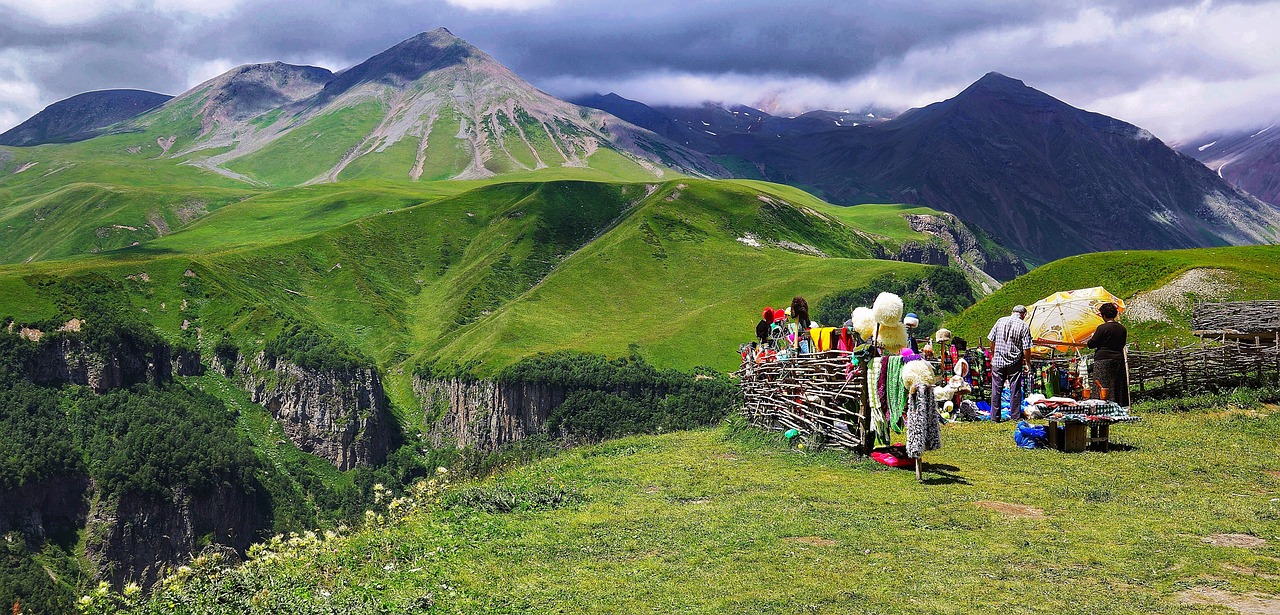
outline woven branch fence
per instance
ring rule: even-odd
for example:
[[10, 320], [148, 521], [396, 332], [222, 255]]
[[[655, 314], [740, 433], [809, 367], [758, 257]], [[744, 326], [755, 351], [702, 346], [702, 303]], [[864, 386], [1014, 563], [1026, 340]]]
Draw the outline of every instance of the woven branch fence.
[[870, 452], [870, 413], [867, 404], [865, 376], [859, 373], [847, 379], [846, 368], [850, 362], [850, 352], [828, 351], [761, 363], [747, 362], [736, 372], [744, 397], [743, 413], [749, 422], [760, 427], [778, 430], [795, 429], [825, 445], [833, 445], [866, 454]]
[[1261, 386], [1280, 382], [1280, 340], [1274, 343], [1227, 342], [1219, 346], [1194, 345], [1165, 350], [1145, 351], [1130, 350], [1128, 356], [1131, 397], [1136, 398], [1158, 398], [1247, 385]]
[[1262, 331], [1273, 332], [1280, 329], [1280, 301], [1240, 301], [1238, 302], [1204, 303], [1196, 304], [1193, 311], [1192, 328], [1196, 330], [1211, 330]]

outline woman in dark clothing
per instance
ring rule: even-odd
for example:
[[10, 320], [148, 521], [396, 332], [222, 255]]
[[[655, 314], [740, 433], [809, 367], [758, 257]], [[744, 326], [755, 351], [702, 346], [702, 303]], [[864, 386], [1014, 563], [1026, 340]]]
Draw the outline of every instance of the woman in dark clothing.
[[1124, 351], [1127, 341], [1127, 329], [1115, 320], [1119, 311], [1114, 303], [1105, 303], [1098, 310], [1105, 323], [1098, 326], [1088, 343], [1088, 347], [1096, 349], [1093, 364], [1096, 378], [1100, 387], [1107, 390], [1110, 400], [1126, 408], [1130, 405], [1127, 374]]

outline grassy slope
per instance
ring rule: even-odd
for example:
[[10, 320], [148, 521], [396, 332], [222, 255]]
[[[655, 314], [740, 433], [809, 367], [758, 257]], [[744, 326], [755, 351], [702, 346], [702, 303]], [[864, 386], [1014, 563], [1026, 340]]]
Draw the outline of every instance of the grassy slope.
[[[1168, 251], [1132, 251], [1099, 253], [1069, 257], [1043, 266], [1009, 283], [949, 322], [947, 326], [961, 336], [973, 340], [985, 336], [996, 319], [1007, 314], [1013, 306], [1020, 303], [1028, 305], [1056, 291], [1101, 286], [1127, 301], [1137, 293], [1158, 288], [1189, 269], [1202, 268], [1222, 269], [1229, 272], [1237, 283], [1228, 298], [1234, 300], [1273, 298], [1280, 295], [1280, 246], [1252, 246]], [[1177, 343], [1190, 342], [1190, 312], [1174, 310], [1174, 323], [1127, 323], [1130, 329], [1130, 341], [1145, 344], [1161, 342]]]
[[[774, 193], [771, 186], [730, 182], [687, 181], [663, 186], [629, 214], [627, 222], [566, 260], [549, 279], [476, 326], [426, 348], [430, 354], [456, 360], [480, 359], [495, 368], [533, 352], [569, 348], [589, 349], [612, 355], [626, 354], [633, 343], [641, 354], [657, 364], [685, 368], [703, 364], [726, 370], [736, 368], [736, 345], [749, 337], [760, 306], [788, 304], [794, 294], [816, 299], [835, 290], [852, 287], [885, 272], [912, 270], [921, 266], [894, 262], [858, 259], [858, 244], [842, 233], [846, 227], [824, 224], [816, 217], [814, 225], [789, 229], [762, 207], [757, 195]], [[838, 251], [837, 243], [851, 247], [844, 258], [817, 258], [774, 248], [753, 248], [735, 240], [749, 232], [759, 237], [816, 244], [829, 253]], [[820, 208], [812, 197], [798, 198], [800, 193], [785, 193], [792, 203]]]
[[[565, 348], [619, 355], [636, 347], [645, 356], [661, 366], [734, 368], [736, 345], [748, 337], [761, 304], [783, 305], [796, 293], [815, 299], [885, 272], [921, 270], [920, 265], [862, 259], [869, 251], [867, 240], [836, 220], [834, 208], [792, 189], [750, 182], [719, 182], [684, 179], [661, 184], [624, 184], [587, 182], [391, 184], [356, 182], [267, 192], [219, 210], [179, 232], [135, 247], [91, 257], [0, 268], [0, 313], [29, 323], [58, 315], [54, 304], [39, 292], [39, 276], [99, 272], [132, 288], [133, 307], [175, 341], [202, 328], [206, 347], [226, 330], [251, 349], [279, 326], [278, 315], [315, 323], [352, 343], [387, 368], [393, 400], [411, 407], [405, 376], [418, 361], [432, 359], [481, 360], [489, 373], [532, 352]], [[818, 258], [774, 247], [752, 248], [735, 240], [749, 233], [766, 242], [786, 240], [815, 246], [838, 258]], [[149, 281], [125, 279], [145, 272]], [[783, 199], [802, 208], [777, 204]]]
[[[1280, 505], [1272, 500], [1280, 481], [1267, 472], [1280, 447], [1272, 436], [1280, 426], [1280, 414], [1218, 413], [1149, 415], [1150, 422], [1115, 428], [1113, 438], [1133, 448], [1107, 454], [1020, 450], [1011, 443], [1009, 427], [976, 422], [944, 428], [945, 449], [927, 455], [924, 485], [910, 473], [831, 453], [808, 455], [782, 447], [778, 436], [730, 435], [728, 428], [633, 438], [577, 449], [472, 486], [489, 493], [579, 492], [586, 500], [557, 509], [498, 514], [462, 506], [440, 509], [432, 505], [402, 521], [358, 532], [307, 552], [220, 577], [221, 591], [190, 584], [190, 594], [157, 596], [158, 610], [185, 603], [192, 613], [222, 597], [222, 610], [319, 612], [339, 606], [363, 612], [453, 612], [481, 613], [883, 613], [1190, 613], [1206, 611], [1179, 603], [1177, 593], [1200, 585], [1237, 593], [1280, 594]], [[1214, 533], [1242, 533], [1271, 541], [1264, 548], [1248, 549], [1208, 545], [1201, 539]], [[1043, 509], [1044, 519], [1007, 517], [976, 504], [987, 500]]]

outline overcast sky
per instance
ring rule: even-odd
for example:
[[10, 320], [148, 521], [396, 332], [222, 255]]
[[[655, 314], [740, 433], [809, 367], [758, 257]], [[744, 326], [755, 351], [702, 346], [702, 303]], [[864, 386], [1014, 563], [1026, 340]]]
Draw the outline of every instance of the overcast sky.
[[136, 87], [175, 95], [236, 65], [277, 60], [341, 70], [419, 32], [443, 26], [487, 52], [542, 89], [559, 96], [610, 91], [648, 103], [683, 104], [711, 101], [751, 104], [787, 114], [816, 108], [857, 109], [870, 104], [901, 110], [950, 97], [990, 70], [1004, 73], [1077, 106], [1132, 122], [1171, 142], [1192, 138], [1211, 128], [1251, 128], [1280, 118], [1280, 0], [1251, 2], [1000, 0], [841, 0], [807, 1], [763, 0], [31, 0], [0, 0], [0, 131], [6, 130], [53, 102], [87, 90]]

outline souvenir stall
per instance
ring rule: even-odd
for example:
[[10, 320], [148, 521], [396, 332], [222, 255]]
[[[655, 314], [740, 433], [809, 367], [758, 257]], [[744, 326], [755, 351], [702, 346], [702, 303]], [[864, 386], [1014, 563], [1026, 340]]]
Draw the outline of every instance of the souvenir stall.
[[[872, 308], [859, 307], [852, 312], [849, 327], [814, 327], [802, 331], [789, 318], [765, 317], [757, 328], [757, 341], [740, 347], [742, 366], [737, 372], [744, 399], [743, 413], [753, 425], [784, 432], [789, 439], [803, 437], [819, 446], [834, 445], [853, 450], [895, 467], [914, 467], [919, 478], [923, 453], [941, 447], [940, 423], [933, 389], [934, 371], [928, 363], [907, 349], [907, 331], [902, 319], [902, 302], [898, 296], [882, 292]], [[905, 437], [905, 445], [890, 445], [896, 435]]]
[[1110, 425], [1141, 420], [1129, 414], [1128, 409], [1109, 400], [1109, 392], [1098, 387], [1090, 363], [1091, 356], [1082, 350], [1102, 320], [1097, 310], [1103, 303], [1114, 303], [1122, 313], [1124, 302], [1100, 287], [1055, 293], [1032, 305], [1029, 310], [1028, 323], [1034, 343], [1024, 411], [1028, 418], [1046, 420], [1046, 445], [1066, 452], [1078, 452], [1090, 447], [1103, 451], [1109, 450]]

